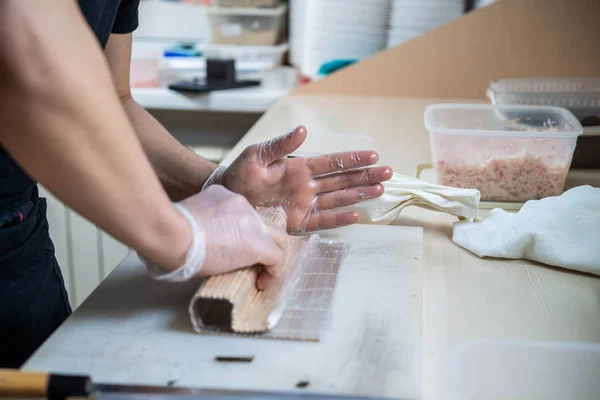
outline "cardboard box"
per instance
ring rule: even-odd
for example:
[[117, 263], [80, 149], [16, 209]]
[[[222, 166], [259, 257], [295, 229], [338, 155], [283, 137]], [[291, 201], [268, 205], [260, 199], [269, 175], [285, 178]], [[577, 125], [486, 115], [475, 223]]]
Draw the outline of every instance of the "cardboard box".
[[298, 88], [295, 95], [352, 95], [430, 97], [467, 97], [484, 98], [486, 89], [490, 82], [505, 78], [554, 77], [589, 77], [600, 76], [600, 0], [502, 0], [494, 4], [466, 15], [410, 41], [377, 54], [331, 75], [324, 79]]

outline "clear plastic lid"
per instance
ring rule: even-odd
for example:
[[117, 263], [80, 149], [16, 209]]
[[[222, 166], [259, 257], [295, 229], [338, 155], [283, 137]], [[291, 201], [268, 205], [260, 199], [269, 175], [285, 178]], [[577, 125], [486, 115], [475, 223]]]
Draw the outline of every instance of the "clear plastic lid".
[[499, 93], [525, 93], [532, 94], [536, 93], [553, 94], [571, 94], [584, 93], [586, 94], [595, 93], [600, 96], [600, 78], [564, 78], [562, 79], [504, 79], [490, 84], [490, 89]]
[[600, 78], [566, 78], [564, 79], [507, 79], [491, 83], [487, 90], [487, 95], [493, 104], [540, 105], [562, 107], [569, 109], [579, 120], [584, 127], [600, 126]]
[[480, 105], [458, 104], [438, 104], [429, 106], [425, 110], [425, 126], [429, 132], [438, 134], [455, 135], [518, 137], [534, 137], [538, 138], [549, 137], [553, 138], [564, 137], [574, 137], [582, 134], [583, 129], [580, 123], [569, 110], [557, 107], [510, 105]]

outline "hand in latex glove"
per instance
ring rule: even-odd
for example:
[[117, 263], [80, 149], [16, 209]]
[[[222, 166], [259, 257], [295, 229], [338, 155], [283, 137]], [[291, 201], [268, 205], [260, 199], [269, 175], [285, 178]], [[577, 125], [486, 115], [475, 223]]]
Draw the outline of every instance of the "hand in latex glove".
[[308, 135], [305, 127], [301, 126], [291, 132], [275, 139], [246, 148], [238, 158], [227, 168], [220, 167], [208, 180], [204, 187], [215, 183], [223, 185], [229, 189], [246, 197], [252, 205], [265, 207], [283, 206], [288, 218], [287, 227], [289, 233], [299, 233], [339, 227], [359, 222], [359, 214], [354, 211], [333, 211], [339, 208], [355, 204], [362, 201], [379, 197], [383, 194], [383, 187], [380, 183], [391, 178], [392, 170], [388, 167], [370, 167], [378, 161], [378, 154], [372, 151], [345, 152], [325, 155], [309, 158], [289, 158], [285, 157], [300, 147]]
[[228, 272], [241, 268], [257, 264], [263, 264], [263, 270], [258, 276], [256, 285], [258, 289], [263, 289], [273, 280], [280, 276], [284, 261], [287, 233], [259, 215], [244, 197], [233, 193], [221, 186], [215, 185], [197, 194], [176, 204], [177, 208], [188, 220], [192, 226], [194, 236], [192, 246], [188, 252], [185, 265], [174, 271], [166, 273], [155, 266], [149, 266], [149, 270], [158, 279], [173, 281], [184, 281], [193, 277], [204, 277]]

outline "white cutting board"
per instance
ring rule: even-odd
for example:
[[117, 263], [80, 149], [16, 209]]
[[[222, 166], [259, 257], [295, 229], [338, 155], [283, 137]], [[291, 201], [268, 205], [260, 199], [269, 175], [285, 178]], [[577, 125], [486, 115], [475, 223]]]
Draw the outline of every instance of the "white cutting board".
[[[146, 277], [143, 267], [135, 256], [128, 257], [36, 353], [25, 365], [26, 370], [44, 370], [59, 373], [89, 374], [96, 382], [165, 385], [170, 381], [177, 386], [184, 386], [286, 391], [297, 390], [331, 393], [398, 397], [415, 399], [420, 397], [422, 345], [422, 282], [423, 230], [419, 227], [357, 225], [321, 234], [324, 240], [344, 241], [352, 246], [340, 269], [331, 320], [321, 341], [317, 343], [201, 335], [194, 333], [187, 315], [187, 305], [199, 282], [172, 284], [153, 281]], [[222, 363], [214, 361], [215, 356], [255, 356], [251, 363]], [[294, 388], [299, 381], [309, 381], [309, 386], [303, 390]]]

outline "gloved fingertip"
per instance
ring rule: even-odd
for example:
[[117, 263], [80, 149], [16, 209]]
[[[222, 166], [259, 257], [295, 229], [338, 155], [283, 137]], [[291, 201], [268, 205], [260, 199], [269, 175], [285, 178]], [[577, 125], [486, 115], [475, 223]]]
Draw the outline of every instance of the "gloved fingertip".
[[337, 218], [336, 219], [336, 223], [337, 227], [347, 226], [352, 225], [358, 223], [360, 219], [360, 215], [358, 212], [354, 211], [352, 212], [346, 212], [338, 214]]
[[372, 164], [376, 164], [379, 160], [379, 154], [377, 152], [373, 151], [369, 158], [369, 160]]
[[291, 145], [290, 143], [290, 148], [294, 148], [293, 149], [294, 152], [299, 146], [303, 144], [307, 137], [307, 130], [303, 125], [299, 125], [289, 133], [288, 138], [289, 136], [292, 141]]
[[297, 132], [299, 134], [305, 135], [307, 134], [307, 130], [305, 126], [302, 125], [298, 125], [293, 131]]
[[273, 281], [278, 280], [264, 270], [258, 275], [256, 282], [256, 286], [257, 290], [262, 291], [268, 288], [268, 287]]
[[256, 289], [260, 291], [263, 291], [265, 288], [265, 284], [263, 280], [261, 279], [262, 275], [259, 275], [256, 281]]

